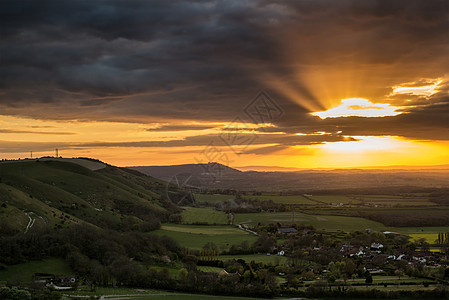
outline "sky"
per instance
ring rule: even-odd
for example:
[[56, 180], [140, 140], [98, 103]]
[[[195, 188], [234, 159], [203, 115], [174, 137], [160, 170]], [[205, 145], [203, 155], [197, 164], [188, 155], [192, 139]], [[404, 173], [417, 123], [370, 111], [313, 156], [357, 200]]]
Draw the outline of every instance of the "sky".
[[261, 0], [191, 1], [97, 0], [1, 0], [0, 5], [0, 157], [9, 159], [55, 155], [55, 148], [64, 157], [92, 157], [119, 166], [217, 162], [232, 166], [275, 166], [305, 168], [324, 168], [405, 165], [412, 166], [449, 164], [449, 1], [329, 0], [267, 1]]

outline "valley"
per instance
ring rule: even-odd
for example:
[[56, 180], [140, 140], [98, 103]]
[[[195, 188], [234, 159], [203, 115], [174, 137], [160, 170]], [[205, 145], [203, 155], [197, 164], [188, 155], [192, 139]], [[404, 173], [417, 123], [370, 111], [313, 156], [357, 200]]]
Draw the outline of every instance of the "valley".
[[[48, 159], [0, 163], [0, 225], [2, 257], [0, 275], [0, 282], [22, 286], [32, 282], [38, 271], [55, 275], [74, 275], [77, 283], [63, 296], [108, 294], [125, 295], [137, 293], [132, 289], [126, 292], [125, 287], [155, 288], [189, 292], [217, 292], [217, 285], [236, 281], [235, 290], [242, 288], [239, 282], [256, 284], [257, 288], [247, 295], [268, 297], [286, 295], [310, 296], [369, 293], [373, 288], [390, 297], [398, 291], [412, 295], [429, 292], [436, 293], [446, 279], [448, 245], [445, 236], [449, 230], [449, 207], [445, 205], [446, 188], [413, 187], [409, 193], [385, 188], [382, 193], [373, 193], [370, 187], [365, 194], [360, 189], [346, 193], [339, 189], [330, 191], [325, 188], [306, 193], [269, 191], [208, 188], [173, 184], [135, 171], [81, 158], [72, 160]], [[201, 286], [191, 286], [191, 276], [204, 279]], [[29, 246], [17, 252], [13, 250], [19, 244]], [[108, 286], [116, 288], [106, 293]]]

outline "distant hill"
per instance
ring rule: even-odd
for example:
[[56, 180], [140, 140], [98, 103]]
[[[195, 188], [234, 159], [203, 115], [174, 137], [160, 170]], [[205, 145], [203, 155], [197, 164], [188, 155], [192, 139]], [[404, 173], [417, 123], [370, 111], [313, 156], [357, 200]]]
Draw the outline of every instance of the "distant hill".
[[382, 166], [368, 166], [353, 168], [337, 168], [339, 169], [331, 168], [318, 168], [314, 169], [306, 168], [286, 167], [274, 166], [240, 166], [235, 168], [241, 171], [246, 171], [269, 172], [286, 172], [309, 171], [328, 171], [330, 170], [335, 171], [339, 170], [343, 171], [356, 170], [376, 170], [385, 172], [386, 171], [397, 171], [401, 170], [414, 171], [436, 171], [449, 172], [449, 165], [445, 165], [406, 166], [402, 165]]
[[119, 230], [142, 229], [143, 231], [157, 228], [161, 221], [168, 220], [170, 215], [178, 212], [177, 206], [172, 203], [167, 195], [182, 195], [183, 191], [175, 186], [170, 186], [165, 182], [132, 170], [111, 166], [98, 161], [86, 159], [61, 159], [43, 158], [45, 159], [0, 162], [0, 233], [9, 234], [27, 230], [27, 227], [62, 227], [71, 224], [87, 223], [98, 227]]
[[226, 166], [222, 164], [216, 163], [211, 162], [206, 164], [185, 164], [181, 165], [159, 166], [141, 166], [127, 167], [130, 169], [136, 170], [150, 176], [169, 181], [174, 176], [180, 174], [191, 174], [192, 176], [213, 177], [229, 176], [236, 175], [243, 172], [236, 169]]
[[398, 166], [390, 169], [375, 168], [371, 169], [304, 169], [269, 167], [240, 167], [239, 170], [219, 164], [211, 163], [207, 164], [193, 164], [166, 166], [142, 166], [129, 168], [158, 178], [163, 179], [184, 187], [199, 189], [218, 190], [263, 191], [269, 192], [296, 193], [331, 191], [334, 193], [339, 190], [345, 193], [358, 192], [363, 191], [376, 194], [385, 191], [398, 192], [419, 191], [423, 188], [449, 188], [449, 169], [445, 169], [445, 166], [436, 166], [409, 168], [402, 169]]
[[241, 171], [248, 171], [267, 172], [293, 172], [305, 170], [305, 169], [298, 168], [292, 167], [288, 167], [270, 166], [240, 166], [242, 167], [237, 167], [235, 168]]

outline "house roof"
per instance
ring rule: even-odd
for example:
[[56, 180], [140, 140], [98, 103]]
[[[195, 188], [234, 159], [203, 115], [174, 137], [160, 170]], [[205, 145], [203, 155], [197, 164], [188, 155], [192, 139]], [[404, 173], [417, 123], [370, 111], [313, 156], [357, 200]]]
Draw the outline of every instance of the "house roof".
[[297, 233], [298, 231], [294, 228], [280, 228], [279, 227], [278, 232], [283, 233]]

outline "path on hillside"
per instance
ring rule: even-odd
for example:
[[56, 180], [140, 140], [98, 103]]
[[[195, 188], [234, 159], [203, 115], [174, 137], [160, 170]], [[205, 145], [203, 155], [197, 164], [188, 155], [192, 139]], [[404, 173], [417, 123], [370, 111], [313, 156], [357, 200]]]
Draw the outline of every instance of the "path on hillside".
[[35, 214], [32, 212], [25, 212], [25, 214], [29, 219], [29, 221], [24, 232], [25, 233], [27, 233], [30, 228], [34, 225], [36, 218], [32, 218], [31, 215], [31, 214]]
[[248, 233], [258, 236], [258, 233], [242, 226], [243, 225], [239, 224], [237, 225], [239, 229]]
[[34, 225], [37, 218], [40, 218], [44, 223], [48, 225], [48, 219], [47, 221], [44, 217], [40, 216], [33, 212], [25, 212], [25, 214], [29, 219], [29, 221], [24, 232], [25, 233], [27, 233]]

